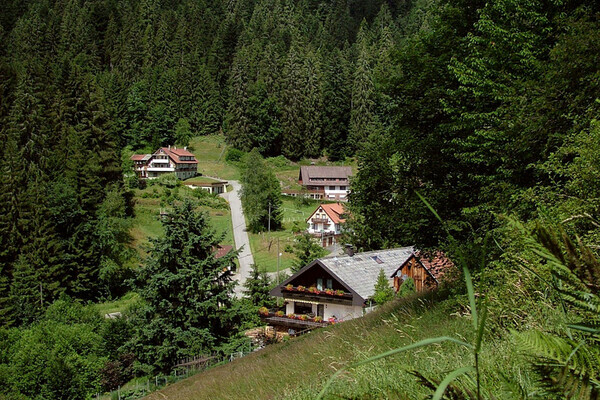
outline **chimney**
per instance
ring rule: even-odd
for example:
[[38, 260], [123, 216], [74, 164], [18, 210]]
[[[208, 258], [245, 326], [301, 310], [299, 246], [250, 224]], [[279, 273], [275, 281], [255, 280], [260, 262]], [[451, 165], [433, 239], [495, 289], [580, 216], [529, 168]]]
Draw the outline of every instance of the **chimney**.
[[354, 249], [352, 245], [350, 244], [345, 244], [345, 253], [351, 257], [354, 256]]
[[187, 146], [184, 146], [184, 150], [188, 151], [187, 150]]
[[168, 149], [170, 150], [171, 149], [171, 145], [168, 145]]

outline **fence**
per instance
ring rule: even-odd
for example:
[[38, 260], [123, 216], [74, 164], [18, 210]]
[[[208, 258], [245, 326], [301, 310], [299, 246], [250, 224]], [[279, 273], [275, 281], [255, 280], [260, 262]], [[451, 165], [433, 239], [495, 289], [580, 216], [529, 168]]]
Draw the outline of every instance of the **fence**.
[[246, 350], [240, 351], [225, 355], [212, 354], [179, 359], [172, 369], [172, 375], [159, 375], [152, 378], [148, 378], [144, 381], [136, 381], [136, 383], [130, 383], [123, 387], [109, 393], [103, 394], [97, 393], [95, 398], [98, 400], [132, 400], [139, 399], [170, 384], [174, 383], [216, 366], [226, 364], [238, 358], [244, 357], [254, 351], [251, 346]]

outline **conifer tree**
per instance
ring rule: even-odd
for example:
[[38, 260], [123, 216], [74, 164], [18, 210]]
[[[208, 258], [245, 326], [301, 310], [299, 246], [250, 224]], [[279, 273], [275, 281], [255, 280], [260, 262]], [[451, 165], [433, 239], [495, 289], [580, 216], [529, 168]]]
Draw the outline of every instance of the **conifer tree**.
[[359, 148], [367, 137], [371, 125], [375, 123], [375, 91], [371, 61], [370, 46], [368, 36], [368, 28], [365, 21], [363, 20], [357, 41], [358, 51], [358, 57], [353, 77], [352, 94], [352, 104], [350, 120], [350, 144], [354, 150]]
[[140, 361], [163, 371], [169, 371], [177, 357], [201, 354], [221, 343], [235, 333], [236, 317], [231, 312], [234, 303], [233, 294], [234, 285], [227, 267], [236, 253], [231, 253], [217, 260], [214, 255], [216, 247], [222, 239], [212, 229], [206, 215], [196, 211], [193, 202], [186, 201], [181, 206], [177, 206], [164, 222], [165, 237], [152, 240], [152, 247], [147, 265], [138, 272], [139, 292], [146, 305], [137, 313], [137, 331], [128, 346], [136, 353]]
[[270, 308], [275, 304], [275, 300], [269, 293], [271, 286], [271, 281], [265, 270], [261, 270], [256, 264], [253, 264], [250, 275], [246, 280], [244, 287], [245, 287], [244, 294], [255, 307], [265, 307]]
[[248, 228], [254, 232], [262, 232], [269, 229], [276, 230], [282, 226], [281, 193], [281, 188], [278, 180], [272, 171], [265, 163], [257, 149], [253, 149], [246, 157], [241, 180], [243, 186], [241, 194], [241, 198], [245, 214], [248, 220]]

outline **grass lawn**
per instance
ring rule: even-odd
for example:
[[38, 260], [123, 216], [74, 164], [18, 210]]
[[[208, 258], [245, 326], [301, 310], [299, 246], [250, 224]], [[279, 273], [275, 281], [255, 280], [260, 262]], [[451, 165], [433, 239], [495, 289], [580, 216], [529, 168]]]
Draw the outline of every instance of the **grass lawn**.
[[[170, 210], [170, 206], [161, 206], [161, 199], [160, 197], [164, 190], [162, 187], [155, 185], [142, 190], [135, 190], [135, 215], [132, 228], [130, 232], [133, 239], [132, 245], [137, 251], [142, 261], [146, 256], [150, 238], [156, 238], [164, 235], [164, 230], [160, 220], [160, 210]], [[216, 229], [218, 234], [225, 233], [225, 237], [222, 243], [233, 245], [233, 240], [231, 214], [229, 209], [217, 209], [206, 206], [201, 206], [197, 209], [205, 212], [209, 215], [211, 225]], [[178, 190], [179, 195], [182, 199], [187, 197], [194, 198], [191, 194], [193, 189], [181, 187]]]
[[109, 313], [119, 312], [123, 313], [125, 311], [132, 305], [137, 302], [140, 298], [138, 294], [134, 292], [129, 292], [118, 300], [105, 302], [92, 305], [91, 307], [98, 312], [103, 316]]
[[219, 179], [228, 180], [239, 180], [240, 176], [238, 168], [225, 162], [225, 155], [228, 147], [224, 135], [211, 135], [209, 136], [200, 136], [193, 138], [190, 142], [189, 150], [195, 155], [198, 161], [198, 171], [204, 175], [211, 176]]
[[267, 232], [258, 234], [249, 233], [250, 246], [254, 257], [255, 263], [269, 272], [274, 272], [277, 268], [277, 240], [282, 254], [280, 262], [280, 269], [289, 268], [292, 264], [294, 257], [291, 253], [284, 252], [287, 245], [293, 245], [295, 236], [292, 232], [292, 227], [295, 221], [301, 223], [304, 228], [306, 227], [305, 222], [320, 203], [319, 201], [311, 200], [306, 204], [301, 204], [291, 197], [283, 197], [283, 220], [284, 230], [271, 232], [270, 236]]

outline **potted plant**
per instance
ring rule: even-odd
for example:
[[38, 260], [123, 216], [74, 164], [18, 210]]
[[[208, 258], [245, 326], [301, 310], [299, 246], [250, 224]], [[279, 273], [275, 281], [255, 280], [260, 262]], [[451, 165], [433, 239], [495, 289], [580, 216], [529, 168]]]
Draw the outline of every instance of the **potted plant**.
[[286, 314], [282, 311], [280, 310], [278, 311], [274, 314], [278, 317], [282, 317]]
[[317, 316], [314, 318], [314, 322], [321, 322], [323, 321], [323, 317], [319, 316]]
[[308, 289], [309, 292], [315, 294], [319, 294], [320, 292], [317, 288], [313, 286]]
[[346, 293], [342, 290], [336, 290], [335, 293], [338, 296], [342, 296]]
[[337, 321], [337, 319], [333, 317], [330, 317], [328, 320], [329, 323], [331, 324], [335, 324]]
[[287, 318], [291, 319], [295, 319], [296, 317], [296, 315], [292, 313], [293, 314], [289, 314], [288, 313]]
[[308, 318], [308, 316], [304, 314], [300, 315], [298, 317], [299, 320], [306, 321]]
[[260, 315], [269, 315], [269, 310], [265, 307], [260, 307], [258, 311]]
[[333, 289], [325, 289], [324, 292], [328, 295], [334, 295], [334, 293], [335, 293]]
[[297, 287], [297, 290], [301, 292], [305, 291], [306, 288], [304, 286], [300, 285]]
[[285, 289], [289, 291], [293, 291], [294, 289], [293, 285], [291, 284], [289, 284], [285, 286]]

